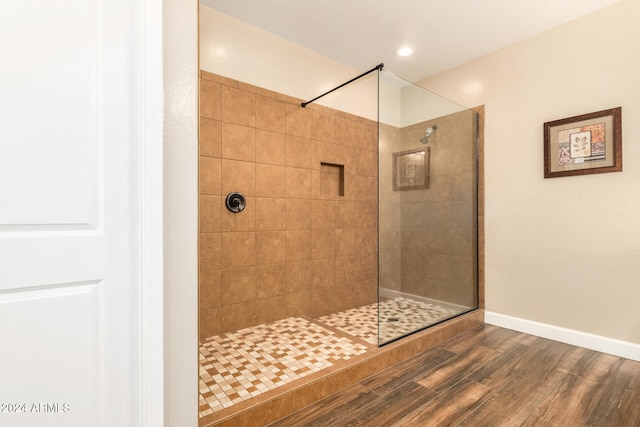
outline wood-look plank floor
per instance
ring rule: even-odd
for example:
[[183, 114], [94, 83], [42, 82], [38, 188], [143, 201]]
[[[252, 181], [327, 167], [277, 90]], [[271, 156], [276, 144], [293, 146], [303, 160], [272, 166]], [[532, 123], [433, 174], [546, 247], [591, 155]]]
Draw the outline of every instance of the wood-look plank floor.
[[563, 426], [640, 427], [640, 362], [633, 361], [488, 325], [482, 325], [426, 352], [387, 369], [270, 425], [274, 427], [297, 426], [385, 426]]

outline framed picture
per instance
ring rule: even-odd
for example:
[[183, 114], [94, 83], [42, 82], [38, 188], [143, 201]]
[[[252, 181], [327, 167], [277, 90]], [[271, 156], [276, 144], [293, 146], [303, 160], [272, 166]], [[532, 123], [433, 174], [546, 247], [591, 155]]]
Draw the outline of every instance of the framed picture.
[[393, 153], [393, 190], [396, 191], [420, 189], [425, 189], [429, 187], [429, 147], [395, 153]]
[[621, 107], [611, 109], [544, 123], [544, 177], [548, 178], [599, 173], [622, 171], [622, 152]]

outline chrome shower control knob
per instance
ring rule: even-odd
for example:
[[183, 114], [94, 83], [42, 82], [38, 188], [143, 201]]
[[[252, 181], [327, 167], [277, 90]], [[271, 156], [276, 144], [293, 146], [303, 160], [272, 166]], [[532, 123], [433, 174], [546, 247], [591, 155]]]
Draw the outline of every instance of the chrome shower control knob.
[[232, 192], [227, 195], [226, 200], [226, 206], [228, 210], [234, 213], [238, 213], [245, 209], [246, 203], [245, 196], [238, 192]]

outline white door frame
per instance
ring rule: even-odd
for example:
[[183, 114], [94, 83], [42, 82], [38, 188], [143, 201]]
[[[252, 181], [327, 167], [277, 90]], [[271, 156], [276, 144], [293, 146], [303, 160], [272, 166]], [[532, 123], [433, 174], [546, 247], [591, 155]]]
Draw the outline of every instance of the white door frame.
[[140, 152], [138, 169], [140, 173], [139, 191], [140, 197], [140, 261], [140, 308], [140, 343], [140, 403], [139, 426], [164, 426], [164, 330], [162, 326], [164, 317], [163, 262], [163, 166], [162, 128], [163, 124], [162, 97], [163, 79], [162, 74], [163, 4], [162, 0], [140, 0], [138, 23], [140, 27], [139, 65], [142, 78], [140, 84], [141, 99], [139, 116], [140, 120]]

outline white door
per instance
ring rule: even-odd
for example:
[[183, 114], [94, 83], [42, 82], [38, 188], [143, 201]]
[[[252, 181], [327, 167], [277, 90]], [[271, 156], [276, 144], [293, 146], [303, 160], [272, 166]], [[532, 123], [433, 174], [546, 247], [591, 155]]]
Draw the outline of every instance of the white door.
[[23, 0], [3, 2], [0, 14], [0, 426], [131, 426], [140, 424], [143, 383], [141, 379], [141, 261], [140, 165], [140, 113], [141, 109], [140, 78], [141, 14], [137, 1], [117, 0]]

